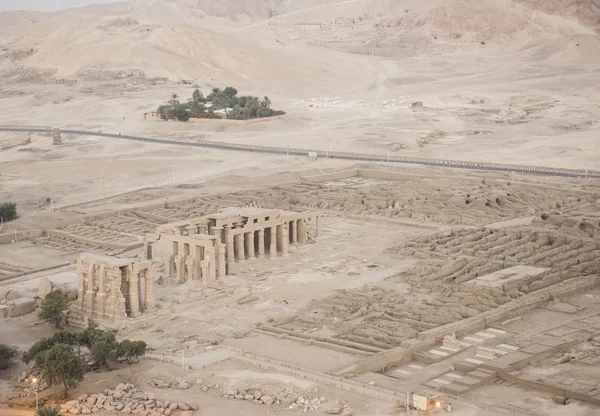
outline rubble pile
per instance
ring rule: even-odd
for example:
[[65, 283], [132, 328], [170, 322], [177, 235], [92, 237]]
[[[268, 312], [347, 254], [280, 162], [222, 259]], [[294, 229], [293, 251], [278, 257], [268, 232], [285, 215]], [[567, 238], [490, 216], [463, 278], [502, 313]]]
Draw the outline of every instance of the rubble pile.
[[[270, 406], [279, 406], [294, 410], [301, 411], [305, 413], [319, 409], [331, 400], [323, 396], [315, 396], [307, 395], [289, 387], [278, 388], [267, 391], [264, 386], [254, 386], [242, 388], [226, 387], [228, 381], [222, 380], [220, 382], [210, 382], [203, 379], [198, 379], [194, 382], [187, 381], [183, 379], [178, 379], [171, 381], [167, 381], [160, 379], [155, 379], [150, 382], [156, 387], [165, 389], [170, 388], [183, 390], [187, 390], [194, 384], [198, 386], [204, 393], [212, 392], [214, 394], [233, 400], [245, 400], [256, 404]], [[353, 414], [346, 404], [340, 404], [331, 409], [339, 408], [339, 412], [334, 414], [342, 414], [346, 416]]]
[[124, 415], [147, 416], [166, 416], [178, 414], [182, 416], [188, 416], [192, 414], [191, 411], [198, 409], [196, 405], [189, 403], [179, 403], [166, 400], [156, 400], [154, 393], [145, 393], [139, 390], [132, 384], [125, 384], [121, 383], [114, 390], [106, 389], [101, 394], [81, 395], [76, 400], [72, 400], [60, 405], [61, 412], [66, 415], [73, 414], [91, 414], [101, 412], [119, 412]]

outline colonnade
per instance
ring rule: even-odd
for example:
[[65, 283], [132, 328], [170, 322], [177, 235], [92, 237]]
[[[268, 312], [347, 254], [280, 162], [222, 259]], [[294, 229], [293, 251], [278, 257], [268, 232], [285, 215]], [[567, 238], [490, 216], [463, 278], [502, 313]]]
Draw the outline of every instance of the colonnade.
[[240, 222], [222, 227], [212, 227], [215, 236], [222, 235], [216, 239], [222, 238], [225, 243], [225, 256], [228, 263], [240, 262], [268, 257], [272, 259], [289, 254], [290, 245], [306, 243], [311, 238], [318, 236], [319, 217], [315, 216], [314, 228], [312, 217], [289, 220], [285, 220], [282, 224], [267, 226], [263, 228], [248, 227], [246, 223]]

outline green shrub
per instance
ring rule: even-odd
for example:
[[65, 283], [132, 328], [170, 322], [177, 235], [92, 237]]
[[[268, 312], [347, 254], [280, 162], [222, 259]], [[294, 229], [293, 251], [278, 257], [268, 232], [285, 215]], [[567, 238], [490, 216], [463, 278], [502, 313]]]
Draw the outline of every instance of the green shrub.
[[0, 205], [0, 217], [2, 217], [5, 222], [10, 221], [11, 221], [17, 218], [17, 207], [15, 203], [9, 202], [5, 202]]

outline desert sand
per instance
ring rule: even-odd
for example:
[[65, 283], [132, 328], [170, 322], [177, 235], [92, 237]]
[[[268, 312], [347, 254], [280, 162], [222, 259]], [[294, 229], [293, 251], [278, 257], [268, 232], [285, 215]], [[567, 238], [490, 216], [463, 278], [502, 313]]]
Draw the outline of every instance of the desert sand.
[[[4, 225], [0, 250], [0, 292], [35, 293], [41, 278], [76, 289], [76, 260], [81, 252], [143, 258], [143, 250], [106, 250], [102, 241], [145, 239], [163, 224], [209, 214], [229, 206], [259, 205], [267, 208], [323, 212], [322, 232], [313, 244], [300, 245], [286, 258], [234, 264], [222, 290], [205, 289], [199, 282], [157, 284], [157, 313], [112, 324], [122, 336], [145, 340], [154, 350], [141, 364], [123, 372], [85, 379], [78, 393], [98, 393], [123, 381], [170, 400], [193, 401], [201, 408], [194, 415], [323, 413], [336, 405], [360, 416], [406, 414], [394, 395], [425, 389], [447, 393], [456, 415], [591, 415], [597, 413], [599, 293], [600, 184], [594, 179], [527, 176], [500, 172], [474, 172], [418, 166], [399, 167], [292, 156], [234, 152], [63, 134], [61, 145], [53, 145], [50, 133], [0, 133], [0, 200], [17, 202], [20, 218]], [[89, 130], [188, 141], [209, 139], [222, 142], [579, 169], [600, 170], [599, 124], [600, 116], [600, 6], [593, 0], [546, 1], [270, 0], [135, 0], [49, 13], [23, 11], [0, 13], [0, 125]], [[243, 95], [267, 96], [287, 117], [250, 124], [160, 122], [143, 118], [175, 94], [186, 100], [196, 87], [205, 92], [231, 85]], [[23, 350], [52, 330], [31, 314], [0, 322], [0, 337]], [[18, 362], [0, 383], [0, 413], [26, 387], [16, 381], [26, 366]], [[452, 353], [443, 349], [442, 335], [426, 346], [427, 333], [453, 327], [463, 348]], [[480, 356], [492, 349], [497, 358], [529, 353], [532, 358], [505, 371]], [[412, 350], [411, 360], [372, 367], [369, 362], [401, 348]], [[257, 390], [274, 397], [273, 406], [234, 397]], [[565, 407], [550, 400], [559, 389], [582, 393]], [[507, 310], [511, 313], [472, 328], [467, 322]], [[191, 369], [180, 369], [182, 349]], [[183, 379], [193, 386], [188, 390], [176, 388]], [[71, 235], [65, 238], [43, 232], [54, 230]], [[165, 271], [156, 261], [156, 277]]]

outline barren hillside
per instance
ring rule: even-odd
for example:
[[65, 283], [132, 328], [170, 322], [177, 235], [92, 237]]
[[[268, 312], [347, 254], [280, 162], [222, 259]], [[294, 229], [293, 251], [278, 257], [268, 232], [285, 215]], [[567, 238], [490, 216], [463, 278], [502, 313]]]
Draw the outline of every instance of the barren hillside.
[[[17, 80], [33, 71], [38, 72], [40, 77], [77, 78], [81, 80], [104, 79], [114, 77], [119, 73], [144, 73], [149, 77], [166, 77], [172, 79], [194, 79], [198, 82], [233, 83], [237, 86], [248, 88], [256, 86], [277, 85], [286, 90], [297, 89], [302, 85], [309, 84], [316, 87], [320, 85], [331, 87], [357, 81], [361, 66], [356, 61], [360, 58], [349, 55], [316, 53], [308, 47], [301, 44], [289, 42], [285, 37], [273, 37], [257, 40], [250, 33], [231, 28], [207, 27], [165, 20], [121, 18], [89, 18], [76, 21], [47, 24], [31, 28], [8, 38], [0, 65], [5, 79]], [[334, 64], [348, 67], [343, 80], [332, 69]]]

